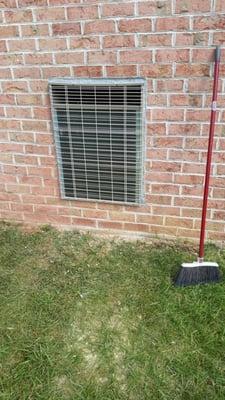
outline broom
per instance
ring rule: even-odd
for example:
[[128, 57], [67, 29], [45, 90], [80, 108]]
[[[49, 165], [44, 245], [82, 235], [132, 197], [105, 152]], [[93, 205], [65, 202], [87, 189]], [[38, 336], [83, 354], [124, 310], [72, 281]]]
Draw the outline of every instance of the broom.
[[215, 50], [214, 82], [213, 87], [213, 92], [211, 110], [210, 128], [209, 133], [208, 149], [206, 166], [205, 175], [205, 179], [203, 201], [202, 212], [201, 227], [200, 236], [199, 251], [198, 258], [196, 262], [188, 263], [183, 263], [180, 270], [177, 275], [175, 282], [175, 286], [185, 286], [205, 283], [216, 282], [220, 279], [218, 263], [214, 262], [204, 262], [204, 249], [205, 233], [206, 219], [208, 199], [209, 185], [211, 165], [213, 146], [214, 133], [215, 129], [216, 113], [216, 105], [218, 90], [219, 67], [220, 59], [220, 48], [218, 45]]

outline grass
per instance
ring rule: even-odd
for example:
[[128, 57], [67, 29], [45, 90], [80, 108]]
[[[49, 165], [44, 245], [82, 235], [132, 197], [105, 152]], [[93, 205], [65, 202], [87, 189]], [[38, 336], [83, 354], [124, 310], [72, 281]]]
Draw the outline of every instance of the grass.
[[[89, 235], [81, 235], [75, 232], [61, 232], [45, 227], [34, 233], [26, 233], [14, 226], [2, 224], [0, 228], [0, 341], [0, 400], [132, 400], [225, 399], [225, 283], [184, 288], [174, 288], [171, 284], [171, 277], [182, 262], [195, 259], [195, 249], [188, 244], [156, 241], [152, 243], [99, 240]], [[206, 257], [219, 262], [221, 271], [225, 269], [225, 251], [208, 244]]]

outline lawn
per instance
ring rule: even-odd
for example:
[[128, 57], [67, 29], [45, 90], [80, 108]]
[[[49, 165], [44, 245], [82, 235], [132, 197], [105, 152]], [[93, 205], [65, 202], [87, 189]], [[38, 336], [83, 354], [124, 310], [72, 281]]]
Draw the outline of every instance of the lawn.
[[[197, 400], [225, 400], [225, 283], [183, 288], [176, 288], [171, 285], [171, 277], [182, 262], [195, 259], [195, 248], [188, 243], [176, 242], [148, 241], [131, 242], [98, 239], [88, 234], [82, 235], [76, 232], [62, 232], [46, 227], [32, 233], [27, 233], [15, 226], [0, 224], [0, 311], [1, 315], [0, 336], [0, 400], [159, 400], [192, 399]], [[225, 270], [225, 251], [208, 244], [207, 257], [219, 262], [221, 270]]]

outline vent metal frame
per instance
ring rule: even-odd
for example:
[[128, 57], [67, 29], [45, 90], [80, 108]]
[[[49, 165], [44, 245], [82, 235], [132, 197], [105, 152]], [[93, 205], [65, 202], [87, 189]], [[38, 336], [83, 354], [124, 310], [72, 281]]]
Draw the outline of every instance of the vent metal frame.
[[[65, 200], [77, 200], [87, 202], [97, 202], [115, 204], [120, 204], [132, 206], [139, 206], [145, 203], [144, 178], [144, 168], [146, 157], [146, 125], [145, 121], [146, 115], [146, 101], [147, 97], [146, 81], [144, 78], [52, 78], [48, 80], [49, 88], [50, 102], [52, 117], [53, 132], [56, 154], [57, 166], [59, 178], [59, 186], [61, 198]], [[140, 180], [139, 184], [140, 190], [139, 200], [134, 202], [103, 199], [97, 199], [78, 197], [70, 197], [65, 194], [63, 170], [62, 169], [62, 157], [61, 152], [57, 144], [59, 141], [59, 131], [57, 114], [53, 102], [53, 96], [52, 85], [73, 86], [87, 86], [92, 87], [99, 86], [141, 86], [141, 111], [140, 134], [140, 168], [139, 166], [140, 174]]]

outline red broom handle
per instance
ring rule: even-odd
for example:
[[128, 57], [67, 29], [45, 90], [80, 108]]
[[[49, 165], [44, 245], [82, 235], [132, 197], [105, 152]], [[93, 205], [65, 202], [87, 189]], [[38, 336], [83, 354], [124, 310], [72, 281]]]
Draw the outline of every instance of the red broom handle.
[[203, 261], [204, 255], [204, 246], [205, 236], [206, 218], [208, 201], [209, 185], [210, 177], [211, 165], [213, 146], [214, 136], [216, 117], [216, 105], [218, 90], [219, 67], [220, 61], [220, 48], [218, 45], [215, 50], [215, 56], [214, 77], [213, 92], [211, 110], [210, 127], [209, 134], [208, 147], [207, 160], [205, 174], [205, 178], [204, 191], [202, 211], [201, 228], [200, 234], [199, 255], [199, 262]]

